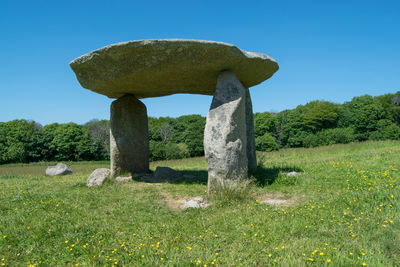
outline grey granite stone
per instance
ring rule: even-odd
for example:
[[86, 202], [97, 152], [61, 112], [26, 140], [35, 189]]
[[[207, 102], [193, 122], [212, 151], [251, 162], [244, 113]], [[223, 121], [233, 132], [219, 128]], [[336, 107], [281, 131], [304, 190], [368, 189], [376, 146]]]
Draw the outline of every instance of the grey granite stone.
[[95, 170], [94, 170], [90, 176], [89, 176], [87, 184], [88, 187], [92, 187], [101, 186], [104, 182], [106, 179], [110, 177], [110, 170], [106, 168], [99, 168]]
[[246, 118], [246, 89], [231, 71], [224, 71], [219, 75], [216, 90], [212, 102], [211, 107], [206, 119], [206, 123], [204, 135], [204, 148], [208, 171], [208, 192], [211, 193], [225, 188], [229, 189], [233, 189], [240, 184], [243, 180], [248, 178], [247, 141]]
[[132, 95], [126, 95], [111, 103], [110, 128], [110, 144], [111, 176], [114, 177], [124, 173], [144, 173], [149, 172], [149, 147], [148, 124], [147, 111], [144, 104]]
[[50, 166], [46, 169], [45, 174], [48, 176], [60, 176], [64, 175], [71, 174], [73, 173], [72, 169], [65, 164], [63, 163], [58, 163], [54, 166]]
[[276, 61], [264, 54], [244, 51], [231, 44], [220, 42], [200, 40], [174, 39], [155, 39], [153, 40], [142, 40], [117, 43], [101, 48], [77, 58], [69, 64], [75, 73], [78, 80], [83, 87], [112, 98], [119, 98], [126, 94], [132, 94], [139, 98], [163, 96], [178, 93], [186, 93], [211, 95], [215, 92], [215, 88], [218, 75], [222, 70], [230, 70], [235, 73], [238, 78], [245, 87], [250, 87], [256, 85], [269, 78], [279, 69]]

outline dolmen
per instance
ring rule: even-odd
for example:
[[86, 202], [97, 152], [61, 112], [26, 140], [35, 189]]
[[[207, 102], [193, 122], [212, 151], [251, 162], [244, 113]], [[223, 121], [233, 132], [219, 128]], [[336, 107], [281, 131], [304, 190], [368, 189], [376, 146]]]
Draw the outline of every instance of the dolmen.
[[231, 44], [213, 41], [178, 39], [156, 39], [132, 41], [112, 44], [86, 54], [75, 59], [70, 64], [80, 84], [85, 88], [115, 99], [111, 104], [110, 123], [110, 137], [111, 177], [115, 177], [123, 173], [149, 173], [149, 145], [147, 108], [139, 99], [151, 97], [158, 97], [181, 93], [213, 95], [211, 106], [207, 116], [204, 137], [204, 148], [208, 171], [208, 192], [235, 188], [248, 178], [248, 173], [254, 171], [257, 167], [255, 147], [252, 104], [248, 88], [264, 81], [272, 76], [279, 68], [276, 61], [264, 54], [244, 51]]

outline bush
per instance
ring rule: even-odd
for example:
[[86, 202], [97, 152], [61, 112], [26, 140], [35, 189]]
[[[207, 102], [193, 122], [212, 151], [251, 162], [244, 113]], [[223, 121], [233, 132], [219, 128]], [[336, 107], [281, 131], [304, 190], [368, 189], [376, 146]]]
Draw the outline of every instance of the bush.
[[177, 159], [186, 158], [190, 156], [188, 147], [186, 144], [182, 143], [178, 144], [172, 143], [167, 143], [166, 146], [165, 150], [166, 152], [166, 159], [170, 160], [171, 159]]
[[308, 135], [304, 138], [303, 143], [304, 147], [315, 147], [323, 145], [340, 144], [344, 144], [349, 143], [355, 140], [354, 131], [355, 130], [350, 127], [346, 128], [341, 128], [327, 129], [317, 133]]
[[92, 157], [92, 159], [96, 160], [109, 159], [110, 139], [110, 124], [108, 120], [100, 120], [94, 119], [84, 124], [82, 130], [87, 130], [90, 140], [89, 147], [90, 145], [90, 150]]
[[387, 139], [396, 140], [400, 138], [400, 128], [394, 124], [391, 124], [383, 129], [383, 135], [385, 139]]
[[279, 146], [276, 141], [274, 137], [268, 132], [267, 131], [264, 135], [260, 136], [255, 139], [256, 150], [263, 151], [269, 151], [278, 150], [279, 148]]
[[340, 109], [340, 113], [338, 125], [343, 127], [347, 127], [351, 126], [355, 128], [356, 138], [359, 141], [363, 141], [368, 139], [370, 132], [377, 130], [378, 126], [378, 121], [387, 118], [388, 114], [387, 113], [380, 102], [371, 96], [366, 95], [358, 97], [354, 97], [351, 101], [346, 103], [342, 105]]
[[0, 123], [0, 164], [4, 163], [21, 162], [28, 162], [32, 160], [38, 160], [35, 155], [36, 155], [38, 151], [42, 151], [40, 145], [35, 143], [35, 139], [38, 133], [41, 129], [41, 125], [38, 124], [33, 121], [21, 120], [14, 120], [4, 123]]
[[306, 136], [303, 141], [303, 146], [308, 148], [311, 147], [316, 147], [322, 144], [321, 140], [320, 139], [317, 134], [310, 134]]
[[190, 156], [189, 150], [187, 145], [183, 143], [178, 144], [172, 143], [163, 144], [162, 142], [158, 142], [156, 141], [150, 140], [149, 147], [150, 145], [150, 161], [164, 160], [166, 159], [170, 160], [173, 159], [177, 159], [186, 158]]
[[275, 131], [277, 122], [274, 114], [268, 112], [265, 112], [261, 113], [255, 113], [254, 116], [254, 133], [256, 138], [260, 136], [263, 136], [266, 132], [270, 132], [271, 133]]
[[291, 135], [289, 137], [287, 141], [286, 147], [303, 147], [304, 145], [303, 143], [305, 139], [310, 133], [303, 131], [299, 131], [295, 132]]
[[149, 144], [150, 154], [150, 161], [154, 161], [161, 160], [165, 159], [166, 157], [165, 145], [161, 142], [150, 140]]
[[90, 147], [91, 143], [88, 130], [83, 128], [83, 126], [72, 123], [63, 124], [55, 125], [52, 134], [52, 139], [49, 145], [50, 148], [55, 151], [54, 159], [58, 161], [69, 160], [91, 160], [92, 158]]
[[191, 157], [200, 156], [204, 155], [204, 148], [203, 144], [205, 123], [206, 121], [205, 117], [198, 115], [187, 115], [176, 118], [174, 121], [173, 128], [174, 128], [173, 133], [169, 142], [177, 144], [183, 143], [186, 144]]
[[377, 123], [377, 131], [371, 132], [369, 135], [369, 139], [372, 140], [388, 140], [386, 139], [396, 140], [400, 138], [400, 128], [392, 122], [389, 120], [383, 119], [385, 120], [379, 120]]
[[329, 129], [325, 130], [320, 133], [322, 141], [323, 139], [326, 145], [331, 144], [344, 144], [349, 143], [355, 140], [354, 135], [354, 129], [350, 127], [346, 128], [339, 128]]
[[321, 131], [319, 130], [336, 127], [338, 118], [338, 105], [336, 104], [325, 101], [313, 101], [305, 104], [305, 111], [303, 117], [303, 121], [302, 123], [305, 128], [314, 132]]

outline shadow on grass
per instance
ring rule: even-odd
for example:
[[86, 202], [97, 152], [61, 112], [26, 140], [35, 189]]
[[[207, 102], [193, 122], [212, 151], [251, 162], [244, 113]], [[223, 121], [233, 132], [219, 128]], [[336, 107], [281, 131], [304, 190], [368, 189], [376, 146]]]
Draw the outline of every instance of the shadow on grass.
[[[182, 177], [178, 178], [157, 178], [152, 175], [145, 175], [133, 178], [136, 181], [151, 183], [160, 183], [183, 184], [200, 184], [205, 185], [207, 184], [208, 174], [206, 170], [181, 170]], [[280, 173], [297, 172], [302, 172], [302, 168], [285, 166], [283, 167], [264, 167], [258, 166], [257, 171], [249, 174], [254, 177], [256, 181], [256, 185], [262, 187], [267, 185], [271, 185], [278, 177]]]
[[257, 185], [262, 187], [268, 185], [270, 185], [275, 182], [275, 181], [278, 177], [280, 173], [297, 172], [302, 172], [302, 169], [301, 169], [297, 167], [288, 167], [290, 166], [284, 167], [272, 167], [258, 166], [257, 171], [256, 171], [250, 174], [256, 179], [256, 181]]
[[176, 178], [157, 178], [150, 174], [148, 175], [144, 175], [136, 177], [133, 178], [133, 180], [142, 182], [153, 183], [161, 183], [182, 184], [203, 184], [203, 185], [207, 184], [208, 173], [204, 170], [182, 170], [178, 171], [182, 174], [182, 177]]

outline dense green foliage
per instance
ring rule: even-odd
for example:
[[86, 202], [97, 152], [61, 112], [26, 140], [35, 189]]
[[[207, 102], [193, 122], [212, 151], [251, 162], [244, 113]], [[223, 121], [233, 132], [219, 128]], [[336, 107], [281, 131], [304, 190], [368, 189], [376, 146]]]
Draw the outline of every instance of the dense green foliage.
[[95, 125], [108, 125], [108, 122], [102, 121], [92, 121], [82, 126], [74, 123], [59, 124], [55, 123], [43, 127], [33, 121], [19, 120], [16, 120], [5, 123], [0, 123], [0, 163], [25, 162], [30, 162], [48, 160], [54, 160], [59, 161], [64, 160], [93, 160], [106, 159], [109, 155], [103, 140], [109, 140], [103, 136], [108, 136], [108, 126], [104, 128], [101, 132], [94, 131]]
[[[258, 158], [259, 170], [254, 174], [257, 182], [249, 187], [241, 196], [207, 197], [207, 170], [204, 157], [150, 163], [152, 171], [158, 166], [168, 166], [194, 178], [183, 178], [173, 183], [150, 183], [134, 180], [120, 184], [109, 179], [101, 188], [86, 188], [87, 178], [94, 169], [108, 166], [109, 162], [68, 162], [74, 173], [63, 177], [43, 176], [48, 162], [28, 164], [6, 164], [0, 166], [0, 265], [9, 266], [219, 266], [377, 266], [400, 266], [400, 141], [370, 141], [366, 142], [311, 148], [294, 148], [271, 152], [260, 153]], [[213, 205], [203, 209], [181, 209], [181, 201], [200, 196]], [[292, 171], [300, 172], [295, 178], [286, 174]]]
[[276, 122], [276, 127], [270, 133], [275, 137], [280, 147], [310, 147], [340, 143], [347, 143], [355, 141], [395, 139], [400, 138], [400, 110], [399, 101], [395, 101], [400, 97], [400, 91], [395, 94], [387, 94], [382, 96], [374, 97], [367, 95], [359, 97], [354, 97], [351, 101], [340, 105], [324, 101], [314, 101], [305, 105], [301, 105], [292, 110], [286, 110], [274, 115]]
[[[355, 97], [350, 101], [340, 105], [324, 101], [313, 101], [290, 110], [286, 110], [278, 113], [263, 112], [254, 114], [256, 148], [260, 151], [271, 151], [291, 147], [312, 147], [342, 143], [348, 143], [356, 141], [396, 139], [400, 139], [400, 91], [395, 94], [390, 94], [374, 97], [367, 95]], [[16, 120], [0, 124], [0, 163], [73, 160], [105, 160], [109, 158], [109, 120], [92, 120], [83, 125], [72, 123], [60, 124], [54, 123], [43, 127], [33, 121]], [[149, 117], [149, 130], [150, 160], [154, 161], [159, 160], [200, 156], [204, 154], [203, 145], [205, 118], [199, 115], [187, 115], [176, 118], [165, 117], [155, 118]]]
[[255, 139], [256, 150], [261, 151], [269, 151], [278, 150], [279, 148], [278, 144], [276, 143], [275, 139], [269, 132], [265, 132], [264, 135], [260, 136], [257, 136]]
[[150, 160], [176, 159], [188, 157], [200, 156], [204, 154], [203, 146], [203, 142], [205, 122], [205, 118], [199, 115], [187, 115], [176, 118], [177, 119], [166, 117], [155, 118], [149, 117], [149, 124], [150, 154]]
[[[0, 164], [9, 163], [20, 163], [40, 161], [70, 161], [93, 160], [105, 160], [109, 159], [109, 134], [110, 130], [109, 121], [105, 120], [92, 120], [83, 125], [72, 123], [61, 124], [55, 123], [43, 127], [33, 121], [19, 120], [15, 120], [4, 123], [0, 123]], [[205, 123], [205, 118], [199, 115], [189, 115], [176, 118], [149, 118], [150, 160], [176, 159], [203, 155], [203, 134]]]

